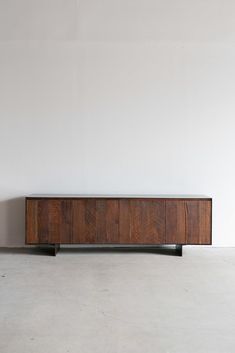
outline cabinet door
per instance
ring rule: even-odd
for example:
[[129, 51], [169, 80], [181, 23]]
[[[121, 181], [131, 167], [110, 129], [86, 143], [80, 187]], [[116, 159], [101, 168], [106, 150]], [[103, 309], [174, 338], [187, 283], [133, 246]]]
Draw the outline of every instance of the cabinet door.
[[119, 201], [114, 199], [97, 199], [96, 202], [96, 243], [105, 243], [110, 244], [119, 243]]
[[166, 200], [166, 243], [171, 244], [185, 244], [186, 242], [186, 237], [185, 208], [185, 204], [184, 200]]
[[49, 239], [49, 227], [48, 229], [49, 224], [48, 201], [46, 200], [41, 200], [34, 199], [26, 201], [26, 244], [47, 244]]
[[64, 243], [71, 243], [72, 238], [71, 205], [71, 201], [66, 199], [59, 200], [55, 199], [33, 199], [31, 200], [27, 200], [26, 207], [27, 216], [26, 219], [26, 243], [31, 244]]
[[26, 201], [26, 244], [47, 244], [49, 239], [49, 231], [48, 224], [49, 226], [48, 200], [41, 200], [33, 199]]
[[73, 230], [72, 241], [73, 243], [88, 244], [110, 244], [119, 243], [119, 201], [115, 199], [81, 199], [73, 200], [72, 205], [72, 226]]
[[122, 199], [120, 202], [120, 242], [124, 244], [163, 244], [165, 241], [165, 200], [156, 200], [148, 199], [150, 200], [134, 199], [129, 200]]
[[39, 243], [70, 243], [72, 235], [71, 212], [71, 200], [65, 199], [50, 199], [46, 200], [38, 200], [38, 226]]
[[95, 243], [96, 239], [96, 199], [76, 199], [72, 201], [72, 242], [80, 244], [90, 244]]
[[54, 243], [71, 243], [72, 239], [72, 221], [71, 204], [71, 200], [67, 199], [57, 199], [59, 200], [53, 199], [55, 200], [48, 200], [48, 242], [53, 244]]
[[186, 205], [186, 234], [187, 244], [211, 244], [211, 222], [212, 204], [211, 200], [190, 200], [185, 201]]

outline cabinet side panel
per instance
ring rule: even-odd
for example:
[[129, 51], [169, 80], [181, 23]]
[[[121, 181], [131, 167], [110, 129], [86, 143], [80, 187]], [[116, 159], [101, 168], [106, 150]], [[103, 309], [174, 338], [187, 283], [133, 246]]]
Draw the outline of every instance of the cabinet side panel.
[[39, 243], [38, 230], [38, 216], [37, 218], [38, 211], [38, 207], [37, 200], [26, 200], [26, 244], [35, 244]]
[[190, 201], [186, 201], [186, 232], [187, 244], [211, 244], [211, 200], [192, 200]]
[[186, 213], [185, 204], [184, 200], [166, 200], [166, 243], [171, 244], [185, 244], [186, 242]]

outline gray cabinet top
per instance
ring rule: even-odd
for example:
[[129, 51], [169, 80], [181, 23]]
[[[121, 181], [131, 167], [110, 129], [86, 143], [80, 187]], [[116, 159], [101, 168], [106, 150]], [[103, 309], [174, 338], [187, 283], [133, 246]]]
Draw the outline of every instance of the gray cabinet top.
[[32, 194], [25, 197], [29, 199], [32, 198], [64, 198], [119, 198], [141, 198], [146, 199], [150, 198], [157, 199], [206, 199], [211, 199], [211, 197], [205, 195], [185, 194], [155, 194], [157, 195], [151, 194]]

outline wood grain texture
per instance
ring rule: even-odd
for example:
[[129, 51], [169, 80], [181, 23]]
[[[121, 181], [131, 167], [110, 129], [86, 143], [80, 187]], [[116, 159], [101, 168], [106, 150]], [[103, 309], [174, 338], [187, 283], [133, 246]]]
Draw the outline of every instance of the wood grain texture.
[[45, 244], [49, 243], [54, 244], [211, 244], [211, 200], [193, 199], [187, 199], [119, 198], [47, 198], [33, 199], [31, 198], [26, 200], [26, 244]]
[[134, 244], [165, 244], [165, 201], [151, 200], [130, 200], [130, 242]]
[[72, 200], [72, 209], [73, 217], [72, 226], [73, 230], [72, 243], [79, 243], [90, 244], [95, 243], [99, 244], [108, 243], [118, 243], [119, 239], [119, 204], [118, 200], [90, 199], [82, 199], [78, 200]]
[[63, 215], [62, 212], [62, 201], [58, 200], [50, 200], [47, 205], [48, 215], [48, 228], [47, 226], [48, 234], [48, 240], [47, 238], [48, 243], [54, 243], [52, 244], [60, 243], [61, 241], [62, 220]]
[[28, 240], [31, 244], [36, 244], [40, 243], [40, 240], [38, 234], [38, 202], [34, 200], [27, 200], [26, 203], [25, 207], [26, 213], [26, 239], [26, 244]]
[[186, 225], [185, 220], [186, 214], [185, 203], [184, 201], [172, 200], [167, 200], [166, 203], [166, 243], [171, 244], [186, 244]]
[[60, 243], [72, 243], [72, 221], [73, 223], [72, 214], [72, 201], [67, 199], [65, 200], [61, 200], [60, 211], [61, 209], [60, 222]]
[[187, 244], [211, 244], [211, 218], [212, 208], [211, 201], [186, 201], [186, 236]]
[[72, 243], [84, 243], [87, 241], [89, 242], [90, 239], [88, 230], [86, 226], [86, 203], [81, 200], [72, 200], [72, 211], [71, 209], [72, 215]]
[[104, 243], [107, 241], [106, 226], [106, 200], [102, 199], [98, 200], [96, 200], [96, 225], [95, 229], [96, 237], [96, 243]]
[[131, 213], [130, 208], [131, 208], [130, 204], [130, 200], [126, 199], [120, 199], [119, 202], [119, 243], [122, 244], [131, 244], [132, 239], [131, 236]]
[[37, 226], [39, 241], [40, 244], [47, 244], [49, 241], [49, 229], [50, 225], [49, 214], [49, 208], [48, 206], [50, 202], [49, 200], [40, 200], [38, 201], [37, 202], [37, 211], [38, 209], [37, 218]]
[[[85, 243], [89, 243], [91, 244], [96, 242], [96, 200], [94, 199], [85, 200], [85, 225], [85, 227], [87, 236], [85, 240]], [[83, 201], [84, 201], [84, 200], [80, 200]]]
[[105, 204], [106, 208], [105, 221], [106, 219], [105, 229], [106, 227], [106, 238], [105, 242], [110, 243], [118, 243], [120, 242], [119, 235], [119, 201], [114, 199], [112, 200], [106, 200]]

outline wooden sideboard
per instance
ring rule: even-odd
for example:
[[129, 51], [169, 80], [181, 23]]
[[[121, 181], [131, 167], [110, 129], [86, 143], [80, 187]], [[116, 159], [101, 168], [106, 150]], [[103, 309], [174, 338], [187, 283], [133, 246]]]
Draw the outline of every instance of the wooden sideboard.
[[184, 195], [80, 195], [32, 195], [26, 198], [26, 244], [37, 245], [47, 244], [51, 245], [55, 256], [60, 244], [86, 244], [140, 245], [147, 245], [152, 246], [168, 244], [175, 244], [179, 255], [182, 255], [182, 245], [192, 244], [197, 245], [212, 244], [212, 199], [206, 196]]

